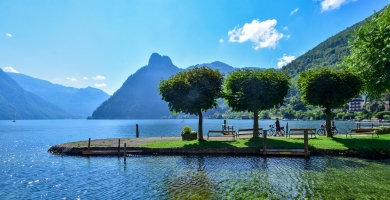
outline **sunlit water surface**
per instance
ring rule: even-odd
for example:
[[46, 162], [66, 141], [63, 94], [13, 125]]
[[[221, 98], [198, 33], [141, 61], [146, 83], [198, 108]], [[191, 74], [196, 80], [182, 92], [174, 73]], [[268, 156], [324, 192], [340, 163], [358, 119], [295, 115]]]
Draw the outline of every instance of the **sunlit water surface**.
[[[164, 199], [312, 199], [388, 199], [390, 195], [390, 160], [377, 161], [353, 158], [333, 157], [315, 157], [305, 158], [272, 157], [266, 158], [254, 156], [242, 157], [228, 156], [130, 156], [124, 164], [123, 158], [113, 157], [86, 157], [53, 155], [47, 152], [48, 148], [54, 145], [74, 141], [103, 138], [114, 138], [135, 137], [135, 124], [139, 124], [140, 137], [167, 136], [178, 136], [183, 126], [188, 125], [196, 129], [198, 120], [119, 120], [21, 120], [14, 123], [8, 120], [0, 122], [0, 199]], [[290, 127], [318, 127], [319, 121], [288, 121]], [[249, 120], [228, 120], [228, 124], [234, 125], [235, 129], [251, 127], [253, 122]], [[204, 120], [204, 130], [219, 129], [223, 120]], [[345, 132], [356, 126], [353, 122], [336, 122], [339, 131]], [[260, 121], [260, 126], [265, 128], [274, 121]]]

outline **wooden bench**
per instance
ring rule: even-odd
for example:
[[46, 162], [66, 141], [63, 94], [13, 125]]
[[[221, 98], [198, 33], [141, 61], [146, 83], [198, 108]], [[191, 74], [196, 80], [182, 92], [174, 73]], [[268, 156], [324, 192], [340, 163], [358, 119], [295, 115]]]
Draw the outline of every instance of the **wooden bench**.
[[[209, 130], [207, 134], [207, 139], [208, 141], [209, 137], [232, 137], [235, 141], [236, 136], [236, 132], [233, 130]], [[215, 134], [218, 133], [217, 135]]]
[[351, 132], [347, 133], [349, 132], [346, 133], [346, 137], [349, 135], [352, 139], [352, 134], [364, 134], [368, 135], [371, 134], [373, 138], [374, 133], [375, 134], [376, 134], [378, 138], [379, 136], [375, 131], [379, 129], [377, 128], [358, 128], [356, 129], [352, 129]]
[[[240, 128], [236, 134], [237, 138], [241, 135], [253, 135], [253, 128], [242, 128], [241, 130]], [[260, 131], [264, 130], [262, 128], [258, 128], [258, 132], [259, 130], [258, 134], [262, 134]]]
[[286, 132], [286, 137], [288, 136], [289, 138], [291, 134], [304, 134], [304, 131], [306, 130], [309, 132], [307, 133], [311, 135], [311, 138], [313, 134], [316, 138], [315, 132], [316, 134], [316, 128], [291, 128], [290, 130]]

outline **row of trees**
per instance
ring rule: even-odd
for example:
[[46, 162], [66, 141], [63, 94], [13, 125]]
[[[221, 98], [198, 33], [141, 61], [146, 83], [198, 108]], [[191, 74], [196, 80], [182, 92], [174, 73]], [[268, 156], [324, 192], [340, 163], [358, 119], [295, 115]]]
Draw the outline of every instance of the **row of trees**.
[[[217, 70], [213, 70], [204, 66], [194, 68], [180, 72], [166, 80], [161, 80], [159, 87], [159, 92], [164, 100], [168, 102], [169, 109], [173, 112], [198, 115], [199, 119], [198, 128], [199, 140], [203, 140], [203, 131], [202, 126], [203, 118], [202, 113], [218, 105], [217, 98], [224, 98], [226, 102], [233, 112], [249, 112], [253, 113], [254, 127], [253, 137], [258, 138], [258, 122], [261, 111], [265, 111], [279, 106], [283, 104], [290, 87], [290, 76], [283, 71], [278, 71], [274, 69], [263, 70], [255, 69], [240, 69], [230, 73], [224, 81], [224, 75]], [[309, 70], [300, 74], [297, 81], [298, 88], [302, 94], [301, 98], [304, 103], [315, 105], [320, 105], [326, 115], [327, 124], [330, 124], [331, 108], [345, 104], [348, 100], [359, 93], [362, 85], [362, 82], [360, 78], [347, 70], [337, 70], [325, 68], [318, 68], [320, 69]]]

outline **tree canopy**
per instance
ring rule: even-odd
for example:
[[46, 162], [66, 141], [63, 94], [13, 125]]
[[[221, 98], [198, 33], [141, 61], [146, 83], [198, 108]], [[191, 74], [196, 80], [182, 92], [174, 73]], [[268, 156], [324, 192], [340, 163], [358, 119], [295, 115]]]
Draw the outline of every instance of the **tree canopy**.
[[355, 31], [349, 42], [350, 48], [351, 48], [350, 55], [345, 58], [343, 65], [348, 67], [348, 68], [359, 76], [363, 77], [364, 81], [364, 91], [366, 91], [368, 96], [378, 98], [383, 93], [389, 91], [390, 85], [390, 7], [389, 5], [379, 13], [375, 13], [371, 18], [366, 20], [364, 25], [357, 29]]
[[202, 112], [206, 111], [218, 105], [216, 99], [222, 96], [221, 90], [224, 78], [224, 75], [217, 70], [213, 70], [208, 67], [203, 66], [201, 67], [194, 67], [194, 68], [179, 72], [166, 80], [161, 80], [159, 84], [159, 93], [164, 101], [168, 102], [169, 109], [173, 112], [183, 112], [187, 114], [193, 114], [199, 116], [198, 130], [199, 140], [203, 140], [202, 118], [203, 120]]
[[258, 138], [258, 115], [260, 110], [266, 110], [274, 107], [275, 105], [282, 104], [290, 86], [290, 78], [284, 71], [277, 71], [274, 69], [263, 70], [257, 69], [239, 69], [230, 73], [225, 82], [224, 87], [224, 95], [227, 102], [233, 111], [250, 111], [254, 112], [254, 128], [253, 137]]
[[327, 131], [327, 136], [331, 138], [331, 129], [330, 122], [331, 112], [331, 108], [339, 107], [347, 103], [350, 98], [356, 97], [361, 90], [363, 82], [360, 77], [345, 69], [341, 70], [330, 69], [325, 67], [322, 68], [310, 69], [306, 71], [299, 74], [297, 81], [297, 86], [301, 93], [301, 98], [303, 102], [309, 104], [325, 108]]

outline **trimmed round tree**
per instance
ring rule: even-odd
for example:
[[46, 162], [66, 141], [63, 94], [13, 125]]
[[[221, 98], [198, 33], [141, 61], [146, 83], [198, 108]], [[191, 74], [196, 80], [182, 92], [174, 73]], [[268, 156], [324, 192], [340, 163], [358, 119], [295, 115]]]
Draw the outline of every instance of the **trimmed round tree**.
[[221, 93], [224, 75], [217, 70], [213, 70], [208, 67], [202, 66], [182, 71], [172, 76], [166, 80], [161, 80], [159, 84], [159, 93], [164, 101], [168, 102], [168, 105], [171, 112], [183, 112], [187, 114], [193, 114], [199, 117], [198, 130], [198, 139], [203, 141], [203, 130], [202, 126], [203, 118], [202, 113], [218, 105], [216, 99], [221, 97]]
[[301, 93], [301, 99], [303, 102], [311, 105], [323, 107], [326, 115], [326, 127], [327, 137], [332, 137], [331, 130], [331, 108], [336, 108], [342, 106], [346, 104], [350, 98], [356, 97], [360, 93], [362, 86], [363, 82], [360, 77], [345, 69], [341, 70], [330, 69], [325, 67], [321, 68], [311, 69], [300, 73], [297, 80], [297, 86]]
[[352, 71], [363, 78], [364, 82], [363, 90], [367, 92], [367, 96], [373, 98], [379, 98], [383, 92], [389, 92], [390, 84], [390, 5], [389, 5], [379, 13], [375, 13], [370, 19], [365, 20], [365, 24], [358, 29], [356, 29], [349, 43], [350, 49], [351, 47], [350, 55], [346, 57], [342, 65], [346, 66]]
[[286, 96], [290, 86], [290, 77], [285, 72], [272, 69], [263, 70], [257, 69], [239, 69], [230, 73], [226, 80], [224, 86], [224, 97], [228, 104], [232, 109], [234, 111], [248, 111], [254, 113], [254, 127], [253, 138], [258, 138], [258, 125], [259, 111], [269, 109], [284, 102], [284, 97]]

